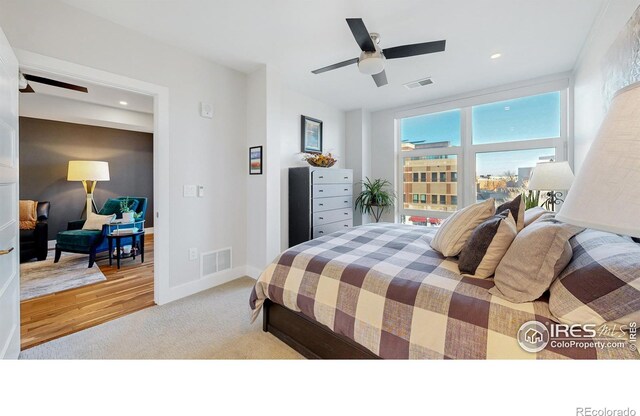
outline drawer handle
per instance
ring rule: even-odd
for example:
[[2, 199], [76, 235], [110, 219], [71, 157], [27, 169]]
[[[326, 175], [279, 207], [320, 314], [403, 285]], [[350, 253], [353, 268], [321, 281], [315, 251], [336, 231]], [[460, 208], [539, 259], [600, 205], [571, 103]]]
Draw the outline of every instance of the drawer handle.
[[323, 234], [323, 231], [320, 231], [317, 233], [322, 234]]
[[348, 228], [349, 226], [350, 225], [344, 224], [344, 227]]
[[323, 179], [325, 177], [323, 176], [319, 176], [319, 179]]
[[349, 201], [344, 201], [345, 204], [349, 203], [347, 202]]
[[325, 219], [323, 217], [319, 217], [320, 221], [321, 220]]
[[319, 206], [324, 206], [323, 203], [319, 203]]
[[349, 215], [349, 213], [347, 212], [345, 212], [344, 215]]
[[345, 188], [344, 191], [348, 191], [348, 188]]
[[318, 190], [319, 194], [320, 193], [324, 191], [321, 189]]
[[349, 179], [349, 177], [347, 176], [345, 176], [344, 179]]

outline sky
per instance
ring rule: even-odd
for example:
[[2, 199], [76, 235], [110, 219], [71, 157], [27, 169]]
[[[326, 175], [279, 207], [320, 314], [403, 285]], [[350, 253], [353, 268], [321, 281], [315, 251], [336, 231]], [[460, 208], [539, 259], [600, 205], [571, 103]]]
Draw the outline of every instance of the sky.
[[[481, 144], [556, 137], [560, 136], [560, 92], [552, 92], [539, 95], [504, 101], [472, 107], [472, 135], [474, 144]], [[461, 124], [460, 109], [445, 112], [425, 115], [401, 120], [401, 141], [413, 143], [449, 141], [452, 146], [460, 146]], [[518, 167], [534, 167], [540, 157], [555, 156], [555, 149], [538, 149], [536, 150], [478, 154], [477, 161], [477, 175], [500, 175], [509, 170], [517, 173]]]

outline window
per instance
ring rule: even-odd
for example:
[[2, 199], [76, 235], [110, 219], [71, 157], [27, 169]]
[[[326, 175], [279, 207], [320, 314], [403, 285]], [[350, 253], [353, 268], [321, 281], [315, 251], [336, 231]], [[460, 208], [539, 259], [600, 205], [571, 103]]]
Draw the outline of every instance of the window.
[[[446, 218], [449, 213], [478, 201], [494, 198], [498, 204], [511, 199], [526, 188], [532, 168], [538, 163], [552, 159], [558, 161], [566, 160], [567, 132], [567, 84], [558, 82], [558, 90], [546, 92], [538, 87], [529, 87], [480, 97], [465, 98], [465, 106], [441, 112], [445, 104], [439, 105], [438, 111], [419, 115], [409, 112], [407, 117], [398, 119], [396, 126], [399, 139], [399, 177], [406, 181], [399, 184], [398, 194], [403, 193], [403, 202], [399, 208], [402, 218], [414, 218], [410, 223], [421, 224], [421, 218]], [[417, 199], [409, 195], [419, 194]]]
[[401, 132], [401, 151], [411, 151], [421, 149], [438, 148], [456, 146], [460, 146], [461, 138], [461, 110], [453, 110], [449, 111], [436, 113], [401, 119], [400, 124]]
[[561, 119], [560, 102], [560, 92], [549, 93], [480, 105], [472, 107], [472, 128], [473, 144], [480, 144], [526, 140], [553, 138], [560, 136]]
[[413, 194], [413, 198], [412, 199], [413, 203], [418, 203], [418, 194]]
[[555, 148], [542, 148], [540, 149], [476, 153], [476, 182], [477, 196], [475, 200], [480, 201], [492, 198], [496, 200], [497, 205], [512, 199], [525, 191], [533, 168], [537, 163], [555, 159]]

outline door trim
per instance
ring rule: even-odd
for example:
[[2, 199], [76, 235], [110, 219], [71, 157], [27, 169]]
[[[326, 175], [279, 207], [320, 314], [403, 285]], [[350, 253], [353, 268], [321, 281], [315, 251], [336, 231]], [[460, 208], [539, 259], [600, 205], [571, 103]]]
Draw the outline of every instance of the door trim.
[[51, 57], [16, 48], [14, 52], [18, 59], [20, 68], [43, 71], [55, 75], [67, 76], [93, 83], [140, 93], [152, 96], [154, 100], [154, 131], [153, 135], [154, 149], [154, 204], [155, 208], [154, 217], [154, 232], [157, 236], [154, 241], [154, 302], [159, 305], [169, 302], [171, 298], [169, 282], [170, 272], [170, 193], [170, 141], [169, 118], [169, 87], [158, 85]]

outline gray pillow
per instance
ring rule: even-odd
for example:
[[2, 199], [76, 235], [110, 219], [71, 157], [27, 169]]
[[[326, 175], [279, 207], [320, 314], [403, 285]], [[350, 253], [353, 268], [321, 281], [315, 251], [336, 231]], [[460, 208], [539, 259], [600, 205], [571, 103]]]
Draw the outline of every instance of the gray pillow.
[[528, 302], [538, 299], [549, 287], [570, 261], [572, 256], [572, 251], [569, 239], [583, 230], [583, 228], [561, 222], [555, 219], [553, 214], [546, 214], [518, 233], [518, 234], [498, 266], [495, 273], [495, 287], [491, 289], [490, 293], [516, 303]]
[[506, 209], [510, 210], [513, 217], [517, 226], [518, 232], [522, 230], [525, 225], [524, 218], [525, 206], [524, 201], [521, 194], [512, 200], [504, 203], [497, 207], [495, 212], [499, 213]]

